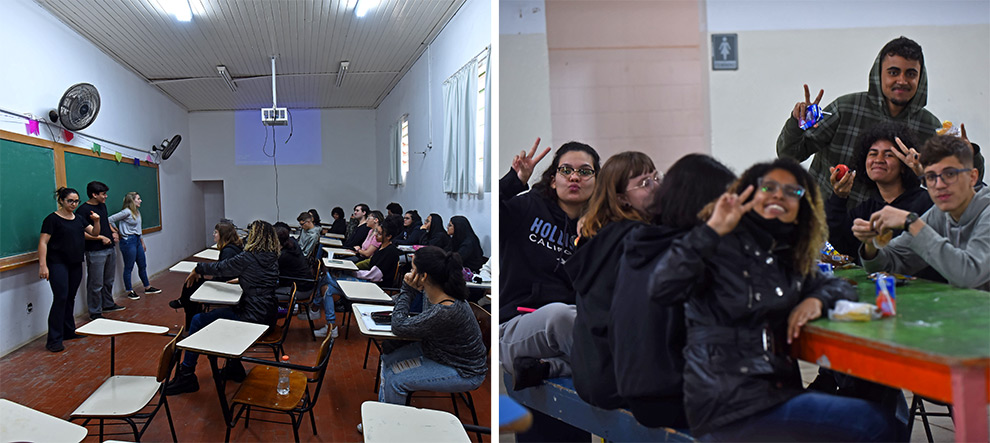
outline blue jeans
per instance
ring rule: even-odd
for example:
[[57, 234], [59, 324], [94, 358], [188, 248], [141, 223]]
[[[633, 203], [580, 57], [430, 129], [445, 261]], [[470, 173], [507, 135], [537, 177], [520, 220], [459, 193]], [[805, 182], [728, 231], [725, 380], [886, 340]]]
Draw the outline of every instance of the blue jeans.
[[698, 438], [703, 441], [907, 441], [906, 427], [891, 414], [886, 412], [880, 404], [860, 399], [813, 392], [807, 392], [793, 398], [786, 402], [771, 409], [737, 421]]
[[420, 390], [426, 390], [438, 392], [463, 392], [475, 389], [485, 381], [485, 374], [478, 375], [468, 378], [463, 377], [453, 368], [431, 360], [423, 355], [421, 342], [415, 342], [402, 347], [390, 353], [381, 355], [381, 378], [379, 390], [379, 402], [404, 405], [409, 393]]
[[328, 287], [326, 292], [321, 295], [317, 289], [317, 295], [313, 301], [313, 305], [316, 306], [322, 304], [324, 308], [326, 324], [331, 325], [335, 323], [335, 310], [333, 294], [338, 293], [342, 294], [342, 290], [333, 278], [329, 273], [324, 273], [317, 285], [319, 288], [325, 285]]
[[[197, 314], [193, 316], [189, 330], [190, 335], [200, 330], [214, 321], [220, 318], [234, 320], [239, 320], [239, 318], [232, 308], [221, 308]], [[182, 365], [192, 368], [196, 368], [199, 353], [189, 351], [185, 351], [184, 356], [182, 361]]]
[[126, 291], [132, 291], [131, 278], [132, 272], [135, 262], [137, 263], [139, 276], [146, 289], [150, 285], [146, 270], [146, 257], [144, 249], [142, 245], [140, 235], [131, 235], [121, 239], [120, 243], [120, 248], [124, 263], [123, 272], [123, 281]]

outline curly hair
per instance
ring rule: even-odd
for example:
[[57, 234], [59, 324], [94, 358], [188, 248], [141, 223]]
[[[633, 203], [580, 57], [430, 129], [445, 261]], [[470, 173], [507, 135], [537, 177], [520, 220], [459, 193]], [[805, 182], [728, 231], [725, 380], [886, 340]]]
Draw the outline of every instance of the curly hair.
[[247, 243], [243, 249], [248, 252], [269, 252], [280, 253], [281, 246], [274, 228], [270, 223], [260, 220], [255, 220], [248, 225], [248, 232]]
[[922, 48], [918, 43], [904, 36], [901, 36], [890, 41], [882, 48], [881, 53], [885, 56], [900, 56], [906, 59], [918, 61], [924, 66], [924, 60]]
[[[908, 147], [917, 147], [914, 133], [904, 124], [893, 122], [882, 122], [869, 128], [858, 137], [856, 146], [854, 170], [864, 172], [856, 175], [855, 180], [863, 184], [869, 189], [876, 189], [877, 185], [867, 174], [866, 163], [870, 148], [878, 141], [885, 140], [895, 145], [897, 150], [895, 138], [899, 138]], [[921, 183], [911, 168], [899, 160], [901, 167], [899, 176], [902, 186], [907, 190], [919, 187]]]

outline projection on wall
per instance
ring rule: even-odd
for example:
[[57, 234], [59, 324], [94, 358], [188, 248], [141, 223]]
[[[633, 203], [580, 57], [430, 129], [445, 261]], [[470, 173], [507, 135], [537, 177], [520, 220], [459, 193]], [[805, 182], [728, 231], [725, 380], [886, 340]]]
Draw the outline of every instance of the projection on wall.
[[[277, 161], [277, 165], [318, 165], [322, 163], [322, 142], [319, 110], [290, 110], [290, 125], [275, 127], [275, 136]], [[260, 110], [234, 111], [235, 127], [235, 165], [272, 165], [273, 140], [272, 128], [261, 123]], [[292, 137], [285, 143], [292, 130]], [[267, 143], [265, 142], [267, 130]]]

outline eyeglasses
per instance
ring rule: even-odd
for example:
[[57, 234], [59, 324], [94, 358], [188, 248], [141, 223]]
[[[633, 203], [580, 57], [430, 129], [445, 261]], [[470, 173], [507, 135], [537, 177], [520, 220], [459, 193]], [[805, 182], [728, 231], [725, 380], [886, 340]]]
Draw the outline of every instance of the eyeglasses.
[[655, 185], [659, 185], [663, 179], [663, 173], [657, 172], [651, 177], [647, 177], [642, 179], [636, 186], [626, 189], [627, 192], [637, 189], [651, 187]]
[[971, 171], [974, 168], [957, 169], [959, 168], [950, 168], [943, 170], [941, 174], [937, 174], [933, 172], [928, 172], [918, 178], [923, 179], [927, 186], [931, 187], [936, 185], [938, 178], [941, 178], [944, 184], [950, 185], [956, 182], [960, 173]]
[[81, 201], [77, 199], [68, 199], [64, 201], [68, 204], [77, 204]]
[[777, 189], [781, 189], [784, 197], [794, 200], [800, 200], [806, 192], [804, 188], [798, 185], [781, 185], [781, 184], [771, 180], [764, 180], [761, 177], [757, 182], [760, 191], [768, 194], [776, 193]]
[[587, 179], [595, 175], [596, 173], [595, 169], [586, 168], [576, 169], [570, 166], [565, 165], [557, 168], [558, 173], [565, 177], [569, 177], [576, 172], [581, 179]]

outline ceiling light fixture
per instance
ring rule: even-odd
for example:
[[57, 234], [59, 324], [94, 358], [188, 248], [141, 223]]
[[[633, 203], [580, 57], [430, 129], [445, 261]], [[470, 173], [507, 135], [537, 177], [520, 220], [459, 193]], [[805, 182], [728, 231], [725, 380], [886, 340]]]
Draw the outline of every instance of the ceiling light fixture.
[[233, 92], [236, 90], [236, 86], [233, 81], [225, 65], [217, 65], [216, 68], [218, 74], [225, 82], [231, 91]]
[[370, 9], [371, 9], [379, 5], [379, 0], [358, 0], [355, 9], [355, 15], [358, 17], [364, 17]]
[[189, 2], [188, 0], [162, 0], [162, 3], [168, 13], [174, 15], [176, 19], [181, 22], [187, 22], [191, 21], [192, 13]]
[[341, 61], [340, 63], [338, 72], [336, 78], [336, 87], [340, 87], [342, 83], [344, 77], [349, 67], [349, 61]]

